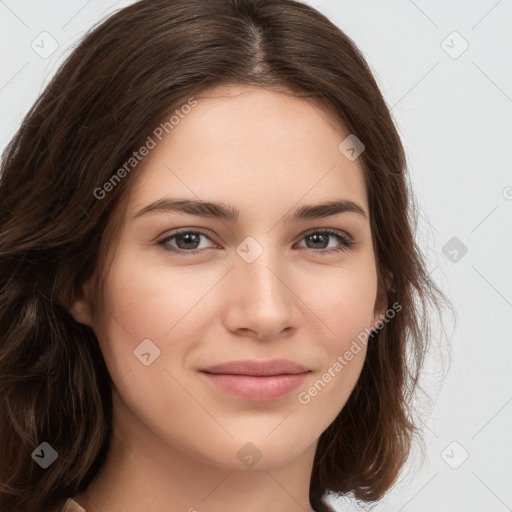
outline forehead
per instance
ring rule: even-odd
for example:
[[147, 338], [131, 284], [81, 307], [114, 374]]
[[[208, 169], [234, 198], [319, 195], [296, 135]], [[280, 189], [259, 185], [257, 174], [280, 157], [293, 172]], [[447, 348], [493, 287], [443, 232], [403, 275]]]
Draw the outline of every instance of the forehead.
[[175, 116], [172, 128], [168, 125], [160, 140], [153, 135], [155, 146], [140, 163], [128, 206], [128, 213], [133, 215], [146, 203], [167, 195], [221, 201], [242, 208], [254, 207], [260, 209], [290, 206], [297, 203], [343, 197], [357, 199], [367, 212], [366, 190], [361, 159], [349, 161], [337, 147], [349, 134], [325, 107], [311, 100], [250, 86], [230, 86], [206, 91], [194, 97], [197, 103], [193, 108], [183, 110], [180, 116]]

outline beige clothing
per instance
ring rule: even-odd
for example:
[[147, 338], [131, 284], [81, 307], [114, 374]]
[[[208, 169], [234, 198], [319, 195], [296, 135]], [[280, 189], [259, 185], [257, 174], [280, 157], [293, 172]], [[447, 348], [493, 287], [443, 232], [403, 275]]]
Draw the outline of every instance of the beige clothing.
[[70, 498], [66, 501], [65, 505], [65, 509], [64, 507], [63, 512], [85, 512], [87, 511], [76, 502], [72, 499]]

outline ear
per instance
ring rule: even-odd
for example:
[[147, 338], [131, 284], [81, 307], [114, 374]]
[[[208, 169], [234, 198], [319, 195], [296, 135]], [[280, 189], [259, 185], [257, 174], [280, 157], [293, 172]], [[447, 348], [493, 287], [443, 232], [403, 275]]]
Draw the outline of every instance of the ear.
[[393, 274], [387, 270], [384, 276], [379, 278], [379, 288], [374, 308], [374, 315], [372, 321], [371, 329], [379, 331], [382, 326], [383, 320], [385, 318], [388, 305], [388, 292], [393, 290]]
[[69, 309], [70, 313], [76, 321], [80, 323], [88, 326], [92, 328], [93, 326], [93, 318], [91, 302], [91, 283], [87, 281], [82, 287], [77, 297]]

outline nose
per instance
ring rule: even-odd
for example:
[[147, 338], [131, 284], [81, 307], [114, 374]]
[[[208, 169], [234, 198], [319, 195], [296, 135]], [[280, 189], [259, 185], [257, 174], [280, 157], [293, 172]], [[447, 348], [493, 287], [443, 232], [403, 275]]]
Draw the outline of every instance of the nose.
[[255, 260], [249, 263], [242, 257], [236, 256], [234, 267], [231, 271], [225, 284], [228, 289], [226, 302], [223, 313], [225, 326], [229, 331], [239, 335], [250, 336], [263, 341], [269, 341], [288, 336], [297, 329], [302, 318], [300, 308], [301, 301], [296, 292], [290, 268], [286, 266], [283, 258], [266, 249]]

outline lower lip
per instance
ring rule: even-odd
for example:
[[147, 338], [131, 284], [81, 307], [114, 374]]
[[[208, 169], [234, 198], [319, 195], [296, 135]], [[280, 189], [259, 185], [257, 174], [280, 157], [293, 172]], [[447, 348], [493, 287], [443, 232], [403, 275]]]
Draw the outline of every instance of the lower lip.
[[246, 400], [257, 401], [261, 402], [279, 399], [287, 395], [302, 384], [309, 372], [297, 374], [293, 374], [266, 376], [256, 376], [225, 374], [217, 374], [201, 372], [212, 383], [218, 388], [227, 393]]

